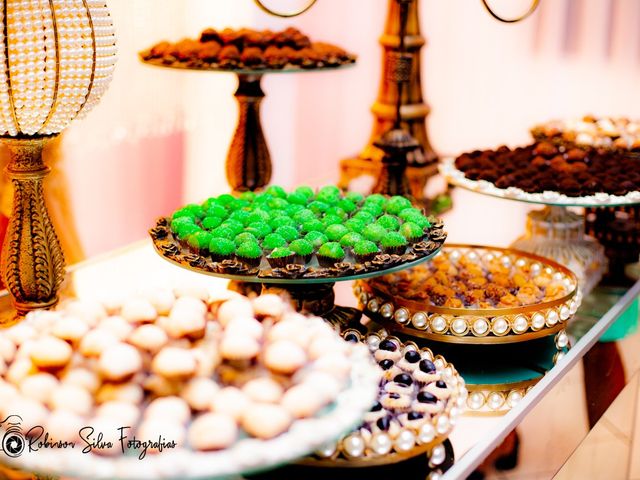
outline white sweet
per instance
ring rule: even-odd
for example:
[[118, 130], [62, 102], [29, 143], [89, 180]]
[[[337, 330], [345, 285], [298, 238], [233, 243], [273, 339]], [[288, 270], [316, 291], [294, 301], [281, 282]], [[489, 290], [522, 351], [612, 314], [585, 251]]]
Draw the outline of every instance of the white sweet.
[[280, 296], [273, 294], [264, 294], [257, 297], [252, 300], [253, 309], [256, 316], [261, 316], [279, 318], [283, 313], [285, 309], [285, 304]]
[[30, 398], [38, 401], [44, 403], [50, 398], [52, 392], [55, 390], [59, 383], [57, 377], [48, 373], [40, 372], [35, 374], [26, 376], [19, 384], [20, 393]]
[[183, 348], [171, 347], [164, 347], [154, 358], [151, 365], [152, 371], [160, 375], [171, 377], [175, 377], [188, 376], [193, 374], [196, 368], [196, 361], [192, 352]]
[[120, 315], [126, 320], [133, 323], [147, 322], [151, 322], [157, 317], [158, 313], [151, 302], [145, 298], [133, 298], [127, 300], [123, 303]]
[[324, 396], [314, 388], [307, 384], [301, 384], [292, 387], [286, 391], [282, 399], [282, 405], [293, 417], [300, 418], [309, 417], [315, 415], [326, 403]]
[[223, 358], [231, 360], [248, 360], [256, 357], [260, 350], [260, 345], [255, 339], [249, 336], [246, 336], [239, 334], [225, 334], [220, 345], [220, 352]]
[[143, 389], [139, 385], [131, 383], [126, 383], [122, 384], [103, 384], [96, 393], [96, 401], [99, 403], [104, 403], [110, 401], [121, 401], [136, 404], [141, 403], [144, 397]]
[[168, 315], [175, 301], [175, 296], [171, 289], [165, 288], [149, 288], [142, 292], [141, 296], [148, 301], [149, 301], [159, 315]]
[[104, 417], [115, 421], [123, 426], [132, 426], [136, 424], [140, 416], [140, 411], [138, 407], [128, 402], [116, 401], [108, 401], [99, 406], [96, 410], [96, 415], [99, 417]]
[[36, 366], [40, 368], [59, 368], [65, 366], [69, 361], [72, 354], [72, 350], [68, 343], [56, 337], [50, 336], [46, 336], [37, 340], [37, 344], [33, 348], [31, 352], [31, 359]]
[[81, 340], [83, 337], [89, 330], [89, 325], [79, 318], [70, 316], [62, 318], [54, 323], [51, 334], [61, 339], [75, 343]]
[[157, 420], [161, 420], [171, 422], [186, 423], [190, 417], [190, 409], [186, 401], [179, 397], [173, 396], [166, 396], [168, 397], [157, 398], [150, 403], [144, 413], [144, 418], [147, 419], [154, 418]]
[[21, 383], [24, 378], [31, 374], [36, 372], [36, 369], [33, 363], [30, 359], [24, 358], [15, 360], [9, 367], [5, 376], [5, 379], [17, 386]]
[[110, 331], [101, 329], [96, 329], [88, 332], [81, 341], [79, 346], [79, 350], [82, 355], [89, 357], [96, 356], [100, 356], [104, 349], [119, 342], [118, 338]]
[[234, 318], [238, 318], [242, 317], [247, 318], [254, 318], [254, 312], [251, 302], [247, 299], [241, 298], [234, 298], [220, 305], [217, 312], [217, 319], [224, 327]]
[[126, 320], [120, 316], [109, 316], [99, 322], [99, 328], [103, 329], [112, 333], [121, 341], [126, 340], [131, 333], [135, 328]]
[[249, 409], [254, 408], [250, 405], [250, 401], [247, 396], [242, 391], [235, 387], [225, 387], [217, 392], [211, 401], [210, 407], [213, 412], [229, 415], [237, 420], [238, 420], [242, 417], [243, 413]]
[[186, 401], [193, 410], [199, 411], [203, 411], [208, 409], [211, 403], [212, 399], [220, 389], [217, 383], [209, 378], [201, 377], [196, 377], [191, 380], [183, 390], [181, 393], [182, 398]]
[[252, 436], [262, 439], [270, 439], [282, 433], [288, 429], [293, 419], [289, 413], [283, 407], [272, 404], [265, 404], [255, 403], [243, 413], [241, 420], [241, 426]]
[[86, 390], [80, 386], [68, 384], [64, 384], [54, 389], [48, 402], [52, 409], [63, 410], [68, 410], [78, 415], [86, 416], [90, 414], [93, 406], [93, 396]]
[[288, 340], [279, 340], [267, 346], [264, 352], [264, 362], [267, 368], [279, 373], [288, 374], [292, 374], [305, 364], [307, 360], [306, 353], [298, 344]]
[[[163, 437], [165, 442], [175, 442], [178, 447], [184, 447], [186, 433], [184, 427], [181, 423], [170, 420], [153, 417], [144, 420], [139, 427], [136, 436], [144, 441], [157, 441]], [[158, 449], [149, 448], [149, 452], [153, 452]]]
[[49, 414], [44, 427], [49, 436], [57, 441], [66, 442], [77, 442], [79, 439], [79, 432], [85, 425], [85, 421], [82, 417], [71, 411], [67, 410], [55, 410]]
[[238, 436], [238, 430], [237, 425], [233, 418], [227, 415], [215, 413], [206, 413], [196, 418], [189, 428], [188, 435], [189, 443], [193, 449], [206, 451], [227, 448], [235, 442]]
[[242, 391], [248, 396], [251, 401], [265, 403], [276, 403], [280, 401], [283, 395], [284, 391], [283, 387], [276, 381], [270, 378], [259, 377], [251, 380], [242, 387]]
[[65, 372], [62, 377], [62, 381], [66, 384], [79, 386], [91, 393], [95, 393], [98, 389], [101, 383], [100, 379], [96, 373], [85, 368], [72, 368]]
[[123, 343], [117, 343], [104, 349], [100, 356], [98, 363], [99, 372], [108, 380], [115, 381], [120, 381], [127, 378], [141, 370], [142, 366], [142, 358], [138, 350], [133, 346]]
[[131, 333], [128, 339], [128, 342], [141, 349], [154, 353], [163, 347], [168, 341], [168, 337], [164, 329], [154, 324], [146, 324], [138, 327]]
[[0, 336], [0, 357], [2, 357], [4, 361], [8, 362], [12, 361], [15, 355], [16, 351], [16, 345], [8, 338], [4, 336]]
[[264, 328], [261, 323], [253, 318], [238, 317], [231, 320], [227, 325], [225, 329], [225, 335], [238, 335], [247, 336], [257, 340], [261, 339], [264, 332]]

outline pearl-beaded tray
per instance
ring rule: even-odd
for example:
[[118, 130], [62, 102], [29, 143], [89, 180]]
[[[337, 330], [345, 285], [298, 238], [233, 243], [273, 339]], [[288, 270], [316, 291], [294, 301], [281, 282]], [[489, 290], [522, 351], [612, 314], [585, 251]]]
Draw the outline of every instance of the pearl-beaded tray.
[[[398, 278], [396, 274], [383, 276], [372, 280], [355, 282], [354, 291], [364, 312], [390, 329], [406, 334], [442, 342], [486, 344], [521, 342], [554, 334], [560, 331], [558, 349], [568, 347], [568, 337], [563, 332], [567, 322], [575, 313], [580, 305], [581, 299], [576, 276], [565, 267], [551, 260], [521, 251], [494, 247], [463, 245], [449, 245], [440, 252], [454, 264], [462, 259], [480, 265], [497, 260], [506, 267], [524, 268], [534, 276], [544, 276], [565, 287], [565, 294], [557, 298], [509, 308], [478, 308], [466, 307], [454, 308], [434, 305], [430, 303], [407, 299], [397, 290]], [[418, 284], [428, 279], [420, 277], [412, 280]], [[429, 275], [426, 271], [416, 269], [416, 271]], [[412, 272], [408, 270], [397, 275]]]
[[[420, 382], [414, 377], [412, 372], [419, 369], [417, 361], [413, 363], [413, 371], [408, 369], [409, 365], [405, 356], [409, 352], [418, 352], [421, 362], [426, 361], [434, 371], [433, 375], [437, 376], [446, 386], [449, 395], [433, 404], [437, 410], [427, 413], [412, 423], [403, 423], [402, 417], [415, 412], [411, 406], [405, 409], [404, 413], [399, 413], [396, 408], [383, 407], [384, 397], [389, 395], [389, 386], [393, 387], [396, 382], [390, 378], [382, 381], [377, 406], [368, 415], [384, 412], [383, 416], [376, 420], [365, 418], [365, 423], [335, 443], [331, 443], [316, 452], [314, 456], [305, 458], [301, 463], [318, 467], [366, 467], [393, 464], [423, 454], [428, 455], [430, 467], [435, 470], [441, 467], [446, 458], [446, 449], [444, 443], [466, 405], [467, 393], [464, 380], [453, 367], [441, 355], [434, 355], [429, 348], [420, 348], [413, 342], [404, 343], [396, 337], [388, 335], [385, 329], [363, 335], [358, 330], [349, 329], [342, 333], [343, 337], [349, 341], [366, 343], [374, 356], [381, 364], [386, 360], [380, 360], [388, 351], [381, 347], [384, 341], [387, 345], [394, 345], [397, 364], [388, 360], [392, 366], [387, 368], [386, 373], [395, 370], [411, 377], [412, 381], [411, 387], [427, 391], [435, 385], [437, 381]], [[391, 418], [385, 430], [379, 426], [379, 421]], [[398, 367], [404, 362], [405, 369]]]

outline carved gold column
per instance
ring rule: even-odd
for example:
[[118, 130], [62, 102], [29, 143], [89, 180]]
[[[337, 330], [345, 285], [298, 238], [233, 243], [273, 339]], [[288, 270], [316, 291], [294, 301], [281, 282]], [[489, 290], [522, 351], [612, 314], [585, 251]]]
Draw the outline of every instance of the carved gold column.
[[42, 151], [45, 144], [53, 136], [37, 136], [33, 137], [5, 137], [1, 140], [9, 149], [10, 160], [5, 172], [13, 185], [13, 209], [3, 244], [0, 267], [3, 282], [12, 295], [16, 309], [21, 314], [33, 309], [51, 306], [57, 301], [57, 293], [63, 279], [64, 271], [64, 259], [61, 247], [52, 225], [44, 200], [42, 182], [49, 171], [42, 158]]
[[[406, 51], [412, 57], [410, 78], [402, 93], [400, 113], [402, 128], [407, 130], [419, 142], [419, 148], [409, 155], [409, 165], [407, 171], [412, 194], [417, 199], [424, 198], [423, 190], [429, 177], [437, 173], [436, 163], [438, 158], [429, 141], [426, 125], [426, 118], [431, 111], [423, 98], [421, 82], [421, 62], [420, 55], [421, 49], [425, 44], [425, 40], [420, 31], [419, 14], [419, 0], [413, 0], [409, 5], [404, 39]], [[376, 140], [393, 126], [395, 118], [395, 107], [398, 96], [397, 84], [391, 81], [387, 73], [390, 68], [389, 59], [394, 57], [389, 52], [397, 52], [400, 45], [400, 4], [395, 0], [389, 0], [388, 13], [384, 33], [379, 40], [383, 50], [383, 71], [377, 100], [372, 107], [374, 123], [371, 135], [368, 143], [357, 157], [345, 159], [341, 163], [341, 187], [346, 188], [352, 179], [364, 174], [378, 176], [380, 169], [381, 151], [375, 144]]]

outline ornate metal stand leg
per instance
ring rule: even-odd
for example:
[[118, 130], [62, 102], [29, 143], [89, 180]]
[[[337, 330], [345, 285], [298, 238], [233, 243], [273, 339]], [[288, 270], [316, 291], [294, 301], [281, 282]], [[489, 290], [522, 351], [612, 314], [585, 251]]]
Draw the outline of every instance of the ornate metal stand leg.
[[335, 305], [334, 283], [323, 283], [321, 284], [287, 285], [279, 284], [263, 284], [263, 293], [286, 293], [290, 298], [295, 307], [298, 311], [322, 317], [333, 325], [339, 332], [344, 326], [357, 323], [362, 315], [361, 311], [355, 308], [339, 306]]
[[606, 258], [604, 254], [604, 248], [593, 238], [585, 235], [583, 217], [574, 213], [563, 207], [549, 206], [541, 210], [530, 212], [528, 216], [526, 233], [512, 244], [513, 247], [553, 259], [571, 269], [578, 277], [582, 292], [586, 295], [597, 284], [606, 268]]
[[42, 187], [42, 181], [49, 171], [42, 159], [42, 151], [44, 144], [52, 137], [27, 137], [25, 138], [2, 138], [10, 153], [10, 163], [5, 171], [13, 184], [14, 191], [12, 215], [2, 249], [1, 268], [2, 278], [10, 293], [17, 311], [22, 314], [32, 309], [50, 307], [58, 301], [57, 294], [64, 277], [64, 257], [45, 204]]
[[239, 85], [235, 94], [239, 105], [239, 120], [230, 147], [227, 158], [226, 171], [228, 181], [233, 190], [238, 191], [256, 190], [268, 184], [271, 178], [272, 169], [270, 155], [262, 129], [260, 121], [260, 104], [265, 95], [260, 84], [262, 75], [252, 75], [238, 74]]

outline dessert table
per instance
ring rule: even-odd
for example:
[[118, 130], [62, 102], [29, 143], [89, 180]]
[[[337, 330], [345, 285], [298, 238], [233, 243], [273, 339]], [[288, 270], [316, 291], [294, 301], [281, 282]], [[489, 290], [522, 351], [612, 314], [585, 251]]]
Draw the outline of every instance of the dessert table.
[[[465, 413], [458, 421], [450, 437], [455, 457], [453, 465], [443, 478], [448, 479], [464, 478], [480, 466], [515, 428], [520, 442], [520, 458], [515, 470], [499, 474], [501, 478], [520, 478], [524, 475], [535, 475], [539, 478], [552, 478], [590, 431], [588, 417], [594, 408], [604, 412], [627, 383], [640, 369], [640, 360], [634, 353], [640, 345], [640, 333], [631, 333], [637, 321], [637, 299], [640, 292], [640, 281], [627, 288], [598, 287], [586, 297], [576, 319], [569, 329], [573, 345], [566, 355], [504, 416]], [[161, 259], [154, 250], [150, 240], [144, 240], [70, 267], [63, 289], [63, 298], [71, 294], [99, 298], [107, 291], [114, 295], [148, 286], [150, 281], [160, 287], [183, 281], [203, 282], [222, 291], [226, 289], [227, 280], [202, 276], [174, 266]], [[344, 282], [336, 286], [336, 297], [343, 304], [356, 307], [356, 300], [351, 291], [351, 282]], [[615, 322], [618, 331], [622, 321], [632, 325], [617, 343], [599, 341]], [[7, 309], [9, 304], [8, 294], [4, 293], [0, 297], [0, 307]], [[489, 478], [498, 478], [496, 471], [491, 467], [483, 470]], [[423, 472], [408, 469], [417, 478], [424, 478]]]

